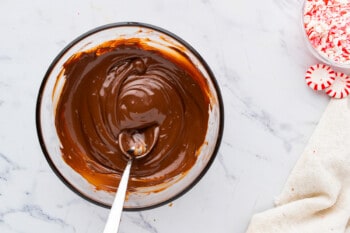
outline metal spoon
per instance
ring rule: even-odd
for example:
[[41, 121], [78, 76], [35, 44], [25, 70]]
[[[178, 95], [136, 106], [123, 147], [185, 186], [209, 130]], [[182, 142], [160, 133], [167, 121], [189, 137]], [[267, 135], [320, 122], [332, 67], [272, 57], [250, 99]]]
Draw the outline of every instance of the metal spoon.
[[119, 146], [124, 155], [128, 158], [128, 162], [125, 168], [121, 178], [115, 198], [112, 205], [111, 210], [106, 223], [103, 233], [117, 233], [119, 228], [120, 221], [125, 199], [128, 183], [132, 162], [135, 159], [139, 159], [144, 157], [148, 155], [154, 146], [157, 141], [159, 134], [159, 128], [157, 125], [154, 130], [153, 140], [151, 146], [148, 147], [146, 143], [142, 140], [138, 140], [134, 145], [127, 149], [123, 147], [123, 137], [128, 136], [125, 132], [120, 133], [118, 138], [119, 142]]

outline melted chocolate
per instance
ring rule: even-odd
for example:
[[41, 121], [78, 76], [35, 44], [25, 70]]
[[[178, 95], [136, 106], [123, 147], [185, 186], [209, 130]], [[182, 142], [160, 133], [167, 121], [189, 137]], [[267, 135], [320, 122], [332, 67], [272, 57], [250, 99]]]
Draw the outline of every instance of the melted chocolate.
[[159, 127], [159, 136], [149, 154], [145, 157], [134, 161], [128, 188], [129, 192], [141, 188], [165, 183], [173, 178], [186, 172], [193, 166], [196, 161], [199, 150], [204, 142], [207, 129], [209, 110], [209, 99], [207, 86], [201, 74], [183, 53], [177, 52], [178, 56], [173, 56], [166, 52], [158, 50], [148, 46], [139, 39], [108, 41], [93, 49], [73, 55], [64, 65], [64, 75], [59, 78], [65, 78], [65, 83], [60, 94], [56, 108], [55, 123], [57, 132], [61, 143], [61, 150], [65, 162], [99, 190], [115, 191], [127, 161], [119, 146], [118, 137], [121, 132], [128, 132], [130, 140], [136, 140], [135, 135], [142, 139], [146, 144], [151, 144], [154, 139], [154, 128]]

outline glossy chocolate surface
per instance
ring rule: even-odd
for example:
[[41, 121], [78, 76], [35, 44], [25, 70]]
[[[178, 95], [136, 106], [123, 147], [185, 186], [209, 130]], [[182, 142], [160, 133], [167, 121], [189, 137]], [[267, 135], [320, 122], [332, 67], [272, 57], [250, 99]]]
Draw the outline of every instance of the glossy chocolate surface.
[[[166, 183], [177, 176], [185, 174], [196, 162], [198, 153], [205, 140], [209, 114], [209, 91], [202, 75], [184, 54], [179, 50], [176, 55], [150, 47], [140, 39], [127, 39], [106, 42], [95, 48], [72, 56], [64, 65], [64, 74], [57, 79], [63, 78], [65, 82], [56, 105], [55, 122], [56, 128], [61, 144], [62, 155], [66, 163], [93, 185], [100, 190], [115, 191], [127, 160], [121, 151], [118, 139], [120, 133], [127, 134], [122, 143], [127, 145], [141, 139], [149, 146], [156, 140], [148, 155], [133, 162], [129, 184], [128, 191], [134, 191], [138, 188], [147, 187]], [[154, 129], [159, 126], [159, 136], [155, 138]]]

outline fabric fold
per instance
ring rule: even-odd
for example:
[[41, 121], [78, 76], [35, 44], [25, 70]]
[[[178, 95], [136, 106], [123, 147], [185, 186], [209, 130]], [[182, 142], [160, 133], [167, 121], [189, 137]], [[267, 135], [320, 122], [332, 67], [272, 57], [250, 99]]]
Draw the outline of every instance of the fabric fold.
[[350, 233], [350, 224], [349, 220], [350, 214], [350, 98], [343, 99], [332, 99], [326, 109], [306, 147], [300, 158], [292, 171], [282, 192], [276, 200], [276, 207], [259, 214], [254, 215], [248, 228], [247, 233], [335, 233]]

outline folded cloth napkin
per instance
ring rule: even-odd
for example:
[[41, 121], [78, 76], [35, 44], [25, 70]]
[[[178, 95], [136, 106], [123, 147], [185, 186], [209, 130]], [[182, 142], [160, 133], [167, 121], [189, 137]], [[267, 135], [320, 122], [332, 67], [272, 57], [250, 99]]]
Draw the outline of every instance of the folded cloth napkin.
[[284, 189], [276, 201], [276, 207], [265, 212], [254, 215], [246, 233], [350, 233], [350, 120], [350, 97], [338, 100], [336, 99], [331, 100], [324, 113], [306, 148], [289, 177]]

